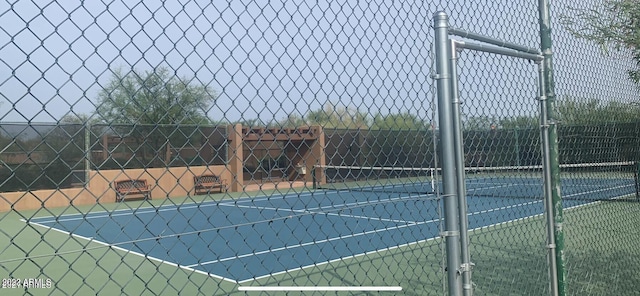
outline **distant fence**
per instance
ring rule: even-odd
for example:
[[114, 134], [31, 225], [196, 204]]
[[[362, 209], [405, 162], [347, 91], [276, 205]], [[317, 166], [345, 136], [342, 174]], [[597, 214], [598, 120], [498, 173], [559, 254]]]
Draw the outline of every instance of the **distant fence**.
[[[326, 160], [328, 165], [341, 166], [387, 166], [410, 167], [435, 167], [434, 143], [433, 131], [423, 130], [380, 130], [344, 129], [344, 130], [326, 130]], [[640, 122], [633, 123], [615, 123], [587, 125], [561, 125], [558, 132], [559, 138], [560, 164], [597, 163], [623, 161], [635, 161], [638, 157], [638, 151], [640, 135]], [[471, 167], [500, 166], [541, 165], [541, 158], [539, 127], [521, 128], [506, 128], [500, 127], [493, 129], [463, 131], [466, 166]], [[416, 162], [416, 157], [423, 162]]]
[[0, 175], [4, 181], [0, 183], [0, 192], [24, 191], [25, 190], [66, 188], [77, 187], [81, 172], [94, 170], [180, 167], [210, 165], [225, 165], [227, 157], [227, 127], [203, 126], [126, 126], [90, 125], [88, 131], [83, 124], [39, 125], [3, 123], [0, 127], [0, 142], [4, 143], [3, 151], [0, 155]]

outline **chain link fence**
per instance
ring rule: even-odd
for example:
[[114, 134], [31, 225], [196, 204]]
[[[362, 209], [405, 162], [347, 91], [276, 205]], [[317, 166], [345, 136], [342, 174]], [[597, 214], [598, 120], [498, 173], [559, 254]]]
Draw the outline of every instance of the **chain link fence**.
[[[640, 106], [637, 86], [627, 75], [636, 66], [632, 51], [605, 51], [596, 43], [576, 36], [570, 25], [582, 24], [577, 10], [601, 8], [603, 1], [551, 1], [553, 36], [554, 106], [551, 121], [541, 120], [539, 62], [466, 48], [458, 52], [454, 75], [459, 83], [453, 94], [460, 102], [461, 162], [462, 191], [450, 196], [446, 169], [448, 162], [439, 101], [433, 18], [437, 10], [448, 13], [450, 26], [537, 50], [540, 46], [539, 2], [489, 1], [418, 2], [370, 1], [286, 1], [282, 3], [234, 0], [224, 1], [104, 2], [53, 2], [11, 1], [0, 4], [0, 270], [2, 295], [229, 295], [332, 294], [481, 295], [553, 295], [559, 285], [559, 295], [634, 295], [638, 279], [639, 214]], [[551, 228], [545, 157], [556, 144], [563, 217]], [[547, 143], [543, 131], [550, 125], [557, 127], [558, 142]], [[450, 213], [453, 195], [461, 196], [460, 212]], [[550, 231], [563, 234], [564, 246], [550, 240]], [[450, 219], [461, 219], [462, 232], [451, 231]], [[557, 247], [562, 259], [555, 264], [549, 255]], [[459, 255], [460, 265], [451, 266], [451, 254]], [[464, 276], [460, 291], [451, 285]], [[471, 44], [471, 38], [450, 37]]]

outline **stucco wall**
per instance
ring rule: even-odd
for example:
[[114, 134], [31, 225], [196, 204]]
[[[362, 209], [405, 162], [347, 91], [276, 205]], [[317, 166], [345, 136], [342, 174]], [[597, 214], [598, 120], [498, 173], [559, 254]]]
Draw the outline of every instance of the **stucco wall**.
[[38, 190], [23, 192], [14, 192], [0, 193], [0, 211], [37, 209], [44, 207], [50, 208], [74, 205], [87, 205], [99, 203], [115, 203], [115, 192], [112, 185], [114, 181], [126, 179], [146, 179], [152, 189], [151, 195], [153, 199], [157, 199], [186, 196], [189, 192], [193, 193], [194, 182], [192, 178], [196, 175], [209, 174], [213, 173], [220, 176], [229, 183], [233, 178], [231, 172], [224, 166], [204, 166], [164, 168], [113, 170], [90, 171], [89, 176], [89, 181], [84, 188], [76, 188], [53, 190]]

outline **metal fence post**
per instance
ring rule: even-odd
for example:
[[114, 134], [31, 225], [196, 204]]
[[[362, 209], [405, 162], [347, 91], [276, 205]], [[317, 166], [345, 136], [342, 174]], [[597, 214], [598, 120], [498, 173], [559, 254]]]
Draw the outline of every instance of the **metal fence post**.
[[469, 244], [467, 207], [465, 179], [464, 142], [462, 131], [461, 109], [461, 102], [459, 96], [457, 67], [458, 51], [459, 50], [456, 46], [456, 41], [450, 39], [451, 55], [450, 65], [451, 69], [452, 112], [452, 120], [454, 136], [456, 175], [460, 228], [461, 259], [462, 263], [460, 269], [462, 277], [463, 289], [464, 296], [471, 296], [473, 292], [472, 274], [473, 264], [470, 257]]
[[440, 130], [440, 149], [442, 153], [442, 173], [445, 228], [441, 235], [445, 237], [447, 254], [447, 275], [449, 295], [462, 295], [462, 281], [459, 269], [461, 265], [460, 237], [458, 213], [458, 205], [456, 185], [455, 159], [454, 148], [454, 134], [452, 122], [452, 95], [451, 91], [450, 54], [451, 50], [448, 35], [448, 16], [443, 12], [435, 12], [434, 17], [436, 64], [436, 72], [438, 103], [438, 111]]
[[549, 4], [549, 0], [539, 0], [538, 5], [539, 13], [540, 35], [540, 41], [541, 51], [544, 57], [543, 64], [544, 71], [543, 76], [546, 89], [546, 101], [545, 108], [547, 112], [548, 120], [549, 153], [550, 177], [549, 184], [551, 188], [553, 208], [555, 247], [557, 285], [558, 295], [562, 296], [566, 295], [566, 288], [564, 262], [564, 252], [563, 215], [562, 200], [560, 190], [560, 174], [556, 117], [554, 108], [555, 104], [555, 95], [553, 71], [552, 60], [552, 47]]
[[546, 90], [544, 75], [545, 71], [543, 61], [538, 61], [539, 87], [540, 121], [540, 132], [542, 152], [542, 162], [544, 186], [543, 190], [544, 194], [544, 209], [547, 227], [547, 238], [549, 279], [550, 295], [558, 295], [557, 261], [555, 257], [556, 255], [555, 240], [553, 198], [551, 182], [551, 169], [549, 131], [549, 126], [548, 113], [546, 107], [547, 99], [545, 94]]

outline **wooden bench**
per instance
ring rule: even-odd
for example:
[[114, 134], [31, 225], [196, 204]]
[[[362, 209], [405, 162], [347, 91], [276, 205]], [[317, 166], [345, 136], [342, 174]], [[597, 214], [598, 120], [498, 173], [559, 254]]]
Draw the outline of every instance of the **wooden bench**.
[[146, 180], [144, 179], [137, 179], [133, 180], [129, 179], [127, 180], [122, 180], [114, 182], [114, 187], [116, 191], [116, 202], [123, 201], [129, 195], [142, 195], [142, 199], [151, 199], [151, 189]]
[[227, 183], [218, 176], [211, 174], [206, 175], [194, 176], [194, 191], [197, 195], [199, 192], [210, 193], [212, 189], [219, 189], [220, 193], [227, 191]]

